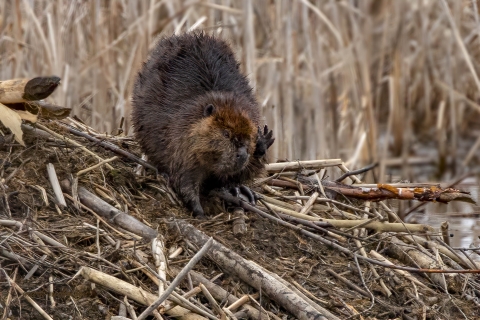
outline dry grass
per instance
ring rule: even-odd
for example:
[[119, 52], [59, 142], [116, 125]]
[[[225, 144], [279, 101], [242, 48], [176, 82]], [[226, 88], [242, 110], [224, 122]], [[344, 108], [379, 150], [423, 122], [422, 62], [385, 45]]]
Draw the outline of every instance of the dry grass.
[[[470, 142], [472, 134], [479, 134], [480, 82], [478, 78], [480, 50], [478, 1], [414, 0], [395, 1], [383, 0], [316, 0], [227, 0], [193, 1], [157, 0], [133, 1], [121, 0], [85, 1], [9, 0], [0, 2], [0, 79], [54, 74], [63, 78], [63, 85], [53, 96], [54, 102], [74, 108], [72, 112], [100, 131], [111, 132], [117, 128], [123, 115], [129, 121], [132, 78], [157, 37], [194, 29], [204, 29], [228, 39], [234, 47], [244, 70], [255, 87], [267, 123], [273, 128], [277, 138], [271, 152], [272, 159], [343, 158], [350, 168], [357, 168], [372, 161], [394, 157], [427, 156], [416, 145], [430, 146], [434, 157], [443, 160], [451, 155], [453, 159], [459, 159], [470, 151], [473, 157], [456, 163], [466, 165], [476, 158]], [[386, 173], [385, 165], [380, 166], [380, 178]]]

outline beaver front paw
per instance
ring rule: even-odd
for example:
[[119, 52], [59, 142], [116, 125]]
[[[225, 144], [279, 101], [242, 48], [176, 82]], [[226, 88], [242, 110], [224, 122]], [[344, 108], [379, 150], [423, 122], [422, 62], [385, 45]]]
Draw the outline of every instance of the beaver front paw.
[[258, 157], [262, 157], [273, 143], [275, 139], [274, 137], [273, 139], [273, 131], [268, 129], [268, 125], [264, 125], [263, 133], [259, 125], [258, 130], [258, 136], [256, 146], [254, 153], [254, 156]]
[[254, 205], [255, 205], [257, 199], [254, 192], [251, 191], [247, 186], [241, 185], [239, 186], [230, 188], [229, 190], [232, 195], [236, 197], [242, 198], [242, 194], [248, 201], [250, 203]]

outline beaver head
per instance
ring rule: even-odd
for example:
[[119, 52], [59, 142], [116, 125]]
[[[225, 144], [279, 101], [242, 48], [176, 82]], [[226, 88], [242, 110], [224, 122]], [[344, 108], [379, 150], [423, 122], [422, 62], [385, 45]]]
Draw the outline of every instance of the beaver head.
[[229, 94], [220, 94], [211, 94], [198, 100], [197, 103], [202, 114], [201, 119], [192, 128], [189, 136], [197, 141], [193, 146], [193, 153], [202, 167], [209, 168], [210, 172], [219, 177], [224, 177], [236, 174], [245, 168], [248, 164], [254, 152], [257, 135], [257, 130], [255, 125], [249, 117], [246, 110], [242, 104], [248, 104], [249, 102]]

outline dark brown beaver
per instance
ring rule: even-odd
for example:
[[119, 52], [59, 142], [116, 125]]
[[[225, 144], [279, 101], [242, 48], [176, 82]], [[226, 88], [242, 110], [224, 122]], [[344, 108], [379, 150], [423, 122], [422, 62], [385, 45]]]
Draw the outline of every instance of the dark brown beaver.
[[261, 174], [264, 168], [266, 150], [273, 143], [272, 132], [265, 126], [264, 130], [260, 130], [260, 112], [256, 100], [245, 76], [240, 73], [238, 64], [231, 49], [224, 41], [202, 33], [188, 33], [160, 40], [139, 72], [134, 85], [132, 116], [136, 137], [151, 162], [158, 167], [159, 171], [167, 173], [172, 186], [196, 217], [204, 217], [204, 212], [200, 202], [200, 192], [205, 194], [215, 188], [224, 187], [230, 188], [238, 186]]

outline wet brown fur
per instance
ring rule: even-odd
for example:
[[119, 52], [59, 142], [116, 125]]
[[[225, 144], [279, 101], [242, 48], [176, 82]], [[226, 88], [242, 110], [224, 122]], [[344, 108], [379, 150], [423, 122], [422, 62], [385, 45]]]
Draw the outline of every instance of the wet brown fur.
[[240, 72], [233, 53], [225, 42], [202, 33], [189, 33], [183, 35], [162, 39], [157, 45], [139, 73], [135, 82], [133, 97], [133, 111], [132, 116], [136, 137], [152, 163], [169, 175], [171, 185], [196, 216], [203, 216], [203, 209], [199, 200], [200, 193], [206, 194], [212, 189], [222, 187], [233, 187], [250, 181], [264, 172], [265, 154], [258, 155], [258, 127], [260, 123], [260, 114], [258, 106], [247, 80]]

